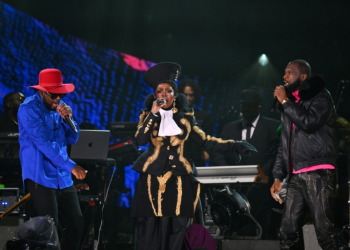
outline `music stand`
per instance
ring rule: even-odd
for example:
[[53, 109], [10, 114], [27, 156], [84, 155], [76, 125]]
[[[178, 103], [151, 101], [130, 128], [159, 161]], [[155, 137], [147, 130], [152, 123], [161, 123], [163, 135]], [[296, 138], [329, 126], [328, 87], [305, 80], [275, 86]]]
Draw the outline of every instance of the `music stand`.
[[[107, 200], [110, 188], [116, 169], [116, 160], [109, 158], [99, 162], [101, 168], [103, 179], [103, 185], [104, 187], [103, 192], [103, 196], [96, 200], [96, 195], [92, 198], [88, 198], [93, 196], [79, 197], [79, 201], [88, 201], [90, 204], [85, 209], [83, 216], [89, 219], [89, 225], [85, 224], [83, 234], [80, 243], [79, 249], [86, 249], [86, 244], [89, 244], [88, 240], [90, 236], [90, 232], [92, 231], [92, 237], [94, 237], [95, 232], [91, 229], [95, 227], [95, 223], [97, 219], [101, 219], [100, 230], [98, 230], [98, 234], [100, 234], [103, 223], [104, 218], [103, 217], [104, 206], [107, 202]], [[107, 167], [112, 170], [111, 176], [107, 176], [107, 171], [108, 173]], [[97, 218], [97, 215], [101, 216], [101, 218]], [[93, 208], [89, 211], [90, 206]], [[95, 204], [91, 204], [92, 201]], [[109, 181], [108, 178], [106, 178], [109, 177]]]
[[121, 179], [122, 186], [119, 186], [119, 189], [127, 190], [124, 183], [125, 181], [125, 172], [124, 167], [125, 167], [133, 163], [137, 158], [139, 156], [138, 147], [133, 139], [137, 130], [138, 122], [127, 122], [117, 121], [109, 123], [109, 128], [111, 132], [113, 139], [118, 140], [113, 144], [111, 144], [109, 148], [108, 157], [112, 158], [116, 160], [118, 166], [117, 170], [117, 174]]

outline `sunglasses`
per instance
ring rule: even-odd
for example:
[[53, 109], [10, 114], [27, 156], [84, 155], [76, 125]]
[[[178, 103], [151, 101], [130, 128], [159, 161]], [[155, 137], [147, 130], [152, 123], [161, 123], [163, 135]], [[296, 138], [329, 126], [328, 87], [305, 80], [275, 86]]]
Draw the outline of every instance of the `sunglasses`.
[[184, 94], [189, 97], [194, 97], [194, 94]]
[[65, 94], [55, 94], [47, 92], [45, 92], [52, 100], [57, 99], [55, 98], [60, 97], [60, 99], [61, 99], [67, 95]]

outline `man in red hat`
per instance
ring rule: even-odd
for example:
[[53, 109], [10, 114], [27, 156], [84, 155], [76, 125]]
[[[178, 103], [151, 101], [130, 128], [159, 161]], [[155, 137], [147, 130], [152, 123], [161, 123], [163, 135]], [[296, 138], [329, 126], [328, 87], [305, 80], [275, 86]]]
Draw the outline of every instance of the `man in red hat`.
[[[19, 139], [20, 147], [20, 157], [22, 168], [22, 174], [24, 185], [30, 193], [35, 205], [38, 216], [50, 215], [54, 220], [57, 228], [58, 222], [58, 212], [60, 215], [60, 222], [66, 222], [62, 224], [63, 231], [61, 241], [61, 249], [78, 249], [79, 243], [82, 233], [84, 221], [80, 208], [76, 191], [73, 184], [71, 173], [75, 175], [77, 179], [84, 179], [86, 175], [86, 171], [69, 158], [67, 154], [67, 144], [74, 144], [77, 142], [79, 133], [76, 133], [67, 123], [66, 116], [72, 117], [72, 111], [70, 107], [61, 101], [63, 97], [74, 90], [74, 84], [63, 84], [63, 80], [61, 72], [56, 69], [45, 69], [40, 72], [39, 77], [39, 84], [31, 87], [39, 90], [36, 94], [26, 99], [24, 103], [20, 105], [18, 112], [18, 123], [20, 135]], [[78, 125], [73, 121], [74, 124], [79, 132]]]

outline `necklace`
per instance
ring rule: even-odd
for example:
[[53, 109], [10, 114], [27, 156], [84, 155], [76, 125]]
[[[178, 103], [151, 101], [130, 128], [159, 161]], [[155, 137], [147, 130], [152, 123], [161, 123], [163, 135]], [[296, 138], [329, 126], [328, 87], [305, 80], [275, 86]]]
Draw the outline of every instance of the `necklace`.
[[11, 121], [13, 121], [17, 126], [18, 124], [19, 123], [15, 120], [11, 119]]

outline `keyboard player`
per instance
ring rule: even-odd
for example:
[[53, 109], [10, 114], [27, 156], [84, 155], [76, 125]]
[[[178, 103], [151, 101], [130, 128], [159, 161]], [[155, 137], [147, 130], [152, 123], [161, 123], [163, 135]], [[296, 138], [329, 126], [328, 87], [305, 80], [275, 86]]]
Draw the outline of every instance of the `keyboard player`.
[[[240, 98], [242, 118], [238, 120], [225, 125], [221, 134], [221, 139], [246, 140], [256, 148], [258, 152], [252, 152], [251, 157], [244, 158], [238, 164], [230, 154], [224, 153], [214, 152], [212, 157], [211, 164], [215, 166], [256, 165], [259, 165], [262, 169], [265, 175], [270, 176], [272, 169], [271, 169], [273, 162], [269, 159], [273, 159], [275, 157], [268, 157], [268, 153], [271, 147], [271, 142], [276, 139], [276, 131], [280, 123], [279, 121], [267, 118], [261, 115], [260, 112], [262, 107], [260, 95], [258, 91], [251, 89], [241, 91]], [[261, 208], [259, 213], [255, 214], [256, 218], [263, 227], [263, 233], [262, 238], [267, 239], [277, 237], [276, 233], [272, 236], [268, 234], [269, 230], [269, 222], [271, 213], [269, 187], [272, 185], [250, 185], [250, 188], [246, 189], [245, 191], [249, 201], [251, 203], [253, 216], [256, 209]]]

